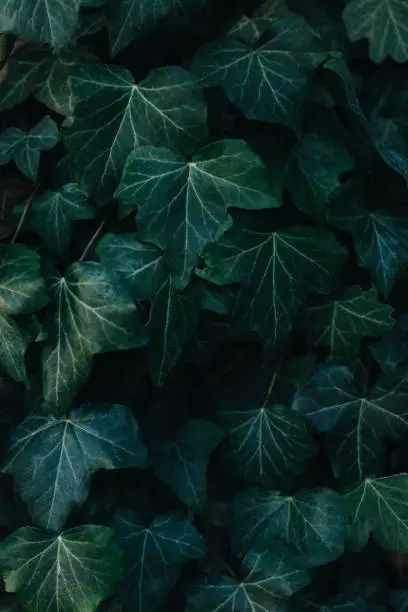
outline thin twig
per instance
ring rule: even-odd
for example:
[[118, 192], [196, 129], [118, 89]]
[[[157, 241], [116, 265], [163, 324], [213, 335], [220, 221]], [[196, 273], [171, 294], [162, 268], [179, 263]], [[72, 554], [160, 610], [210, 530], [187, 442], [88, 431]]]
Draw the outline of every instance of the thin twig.
[[262, 408], [265, 409], [268, 403], [275, 385], [276, 381], [280, 368], [282, 364], [282, 356], [281, 356], [278, 361], [275, 367], [268, 389], [267, 394], [263, 403]]
[[104, 218], [98, 227], [88, 243], [79, 259], [80, 262], [84, 261], [90, 249], [101, 232], [107, 220], [108, 219]]
[[37, 184], [34, 189], [32, 193], [27, 200], [18, 224], [13, 236], [11, 240], [11, 243], [15, 243], [16, 240], [19, 234], [23, 224], [26, 216], [31, 205], [33, 199], [35, 195], [38, 188], [38, 184]]

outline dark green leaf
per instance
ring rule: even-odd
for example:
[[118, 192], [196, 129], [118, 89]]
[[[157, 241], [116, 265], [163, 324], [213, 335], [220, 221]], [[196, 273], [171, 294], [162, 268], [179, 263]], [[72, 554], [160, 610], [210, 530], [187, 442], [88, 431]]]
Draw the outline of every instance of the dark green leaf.
[[228, 30], [227, 34], [232, 37], [240, 40], [250, 45], [255, 44], [269, 27], [274, 20], [287, 12], [287, 7], [282, 0], [266, 0], [261, 6], [252, 12], [251, 17], [244, 15]]
[[372, 139], [379, 154], [386, 163], [403, 177], [408, 184], [408, 148], [405, 141], [399, 132], [395, 123], [390, 119], [378, 118], [372, 122], [370, 128]]
[[400, 368], [402, 369], [404, 364], [408, 362], [408, 316], [404, 314], [396, 317], [395, 323], [392, 329], [379, 340], [372, 345], [372, 354], [375, 360], [380, 364], [382, 371], [386, 374], [390, 374]]
[[408, 608], [408, 589], [397, 589], [391, 592], [390, 603], [395, 611], [396, 612], [407, 612]]

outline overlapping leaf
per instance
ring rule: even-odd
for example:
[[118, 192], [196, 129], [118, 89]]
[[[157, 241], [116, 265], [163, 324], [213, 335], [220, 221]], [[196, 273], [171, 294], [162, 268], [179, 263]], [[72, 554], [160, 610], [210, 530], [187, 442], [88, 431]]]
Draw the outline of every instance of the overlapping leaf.
[[178, 154], [162, 148], [140, 147], [128, 157], [120, 185], [115, 193], [124, 214], [138, 207], [137, 226], [142, 239], [157, 245], [166, 251], [166, 260], [175, 275], [176, 288], [182, 289], [188, 284], [192, 270], [198, 263], [199, 257], [207, 244], [215, 241], [233, 224], [228, 212], [228, 207], [255, 209], [269, 208], [280, 205], [280, 193], [276, 186], [269, 183], [267, 173], [261, 161], [243, 140], [223, 140], [206, 146], [188, 162]]
[[69, 530], [58, 535], [51, 535], [32, 527], [24, 527], [16, 531], [0, 544], [0, 572], [3, 578], [7, 592], [16, 593], [19, 600], [29, 612], [59, 612], [63, 610], [67, 612], [94, 612], [101, 601], [113, 593], [115, 584], [122, 576], [123, 567], [121, 551], [113, 541], [114, 532], [108, 527], [92, 525], [83, 525]]
[[372, 354], [375, 360], [380, 364], [382, 371], [386, 374], [390, 374], [399, 370], [403, 373], [404, 364], [408, 363], [408, 318], [406, 314], [397, 315], [393, 328], [378, 341], [372, 344]]
[[77, 181], [84, 191], [96, 193], [101, 199], [101, 204], [109, 201], [119, 182], [127, 156], [136, 146], [147, 145], [168, 147], [188, 154], [197, 150], [206, 138], [206, 108], [201, 90], [190, 73], [179, 67], [159, 68], [153, 71], [140, 83], [136, 84], [130, 72], [122, 68], [103, 65], [96, 62], [85, 62], [72, 71], [71, 80], [76, 103], [74, 124], [65, 132], [64, 141], [69, 151]]
[[394, 121], [390, 119], [377, 118], [370, 124], [370, 132], [375, 146], [379, 154], [386, 163], [403, 177], [408, 184], [408, 148], [404, 139], [398, 130], [398, 128]]

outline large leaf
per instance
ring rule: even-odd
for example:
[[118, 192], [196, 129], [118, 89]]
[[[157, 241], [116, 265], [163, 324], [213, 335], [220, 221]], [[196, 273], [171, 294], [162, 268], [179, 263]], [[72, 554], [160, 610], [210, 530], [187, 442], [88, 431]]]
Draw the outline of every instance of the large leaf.
[[310, 578], [297, 555], [283, 544], [275, 542], [273, 546], [250, 550], [245, 557], [242, 564], [242, 576], [235, 578], [225, 575], [211, 575], [196, 586], [188, 600], [187, 612], [262, 612], [266, 611], [281, 612], [286, 612], [288, 600], [296, 591], [309, 582]]
[[408, 381], [405, 377], [396, 384], [380, 381], [370, 392], [357, 390], [351, 370], [345, 366], [326, 366], [319, 369], [306, 385], [296, 395], [293, 406], [295, 410], [305, 417], [318, 432], [334, 432], [335, 437], [330, 445], [330, 452], [335, 475], [352, 482], [371, 475], [381, 475], [384, 465], [385, 455], [384, 438], [399, 439], [408, 433]]
[[63, 47], [69, 40], [73, 34], [77, 23], [79, 10], [79, 0], [61, 0], [57, 3], [41, 0], [3, 0], [0, 17], [0, 31], [12, 33], [25, 38], [48, 43], [56, 49]]
[[73, 411], [68, 417], [58, 418], [51, 416], [31, 415], [16, 429], [2, 471], [12, 475], [22, 498], [28, 506], [33, 522], [44, 529], [56, 531], [62, 528], [74, 504], [83, 504], [89, 492], [91, 477], [94, 472], [101, 469], [113, 469], [145, 466], [147, 454], [139, 435], [138, 426], [128, 409], [122, 406], [114, 406], [103, 409], [90, 410], [86, 407]]
[[303, 321], [303, 326], [311, 343], [328, 347], [330, 351], [330, 361], [344, 362], [357, 356], [360, 348], [361, 338], [369, 336], [379, 336], [391, 329], [393, 323], [391, 319], [392, 308], [386, 304], [379, 301], [376, 289], [364, 291], [359, 287], [354, 286], [341, 298], [313, 306], [308, 309]]
[[122, 577], [123, 565], [121, 552], [113, 541], [114, 532], [110, 528], [93, 525], [83, 525], [54, 536], [32, 527], [24, 527], [11, 534], [0, 546], [0, 571], [4, 579], [6, 591], [17, 594], [19, 600], [29, 612], [79, 612], [94, 612], [101, 601], [113, 593], [115, 583]]
[[142, 242], [138, 239], [136, 234], [106, 234], [98, 243], [96, 251], [105, 267], [112, 270], [120, 276], [135, 300], [150, 299], [159, 289], [167, 276], [163, 258], [163, 252], [154, 245]]
[[55, 317], [50, 339], [43, 352], [43, 390], [46, 403], [55, 410], [64, 410], [76, 394], [80, 386], [89, 376], [92, 365], [92, 356], [97, 353], [133, 348], [145, 343], [146, 337], [137, 309], [130, 296], [114, 276], [99, 263], [89, 262], [77, 262], [70, 267], [64, 277], [53, 278], [52, 290], [55, 307]]
[[325, 218], [327, 201], [330, 196], [339, 185], [339, 178], [342, 173], [352, 170], [355, 164], [353, 159], [346, 149], [339, 143], [324, 139], [316, 134], [306, 134], [294, 149], [291, 155], [288, 177], [288, 186], [293, 196], [295, 205], [303, 212], [320, 220]]
[[204, 4], [204, 0], [118, 0], [118, 2], [108, 5], [107, 16], [111, 55], [114, 55], [135, 39], [144, 36], [163, 20], [168, 19], [173, 16], [180, 17], [184, 11], [191, 11], [196, 10]]
[[204, 278], [218, 284], [241, 282], [241, 288], [237, 301], [236, 314], [247, 328], [257, 332], [269, 350], [275, 350], [288, 336], [292, 328], [293, 318], [302, 302], [308, 294], [315, 292], [324, 293], [330, 290], [334, 275], [345, 259], [346, 252], [336, 241], [331, 233], [323, 229], [304, 227], [290, 227], [277, 232], [264, 233], [241, 229], [235, 229], [223, 236], [218, 243], [208, 246], [204, 254], [207, 267], [199, 274]]
[[162, 148], [140, 147], [128, 157], [120, 185], [114, 195], [120, 202], [123, 213], [127, 213], [137, 207], [137, 226], [142, 239], [157, 245], [166, 251], [166, 260], [174, 275], [177, 288], [182, 289], [189, 283], [192, 269], [198, 264], [200, 255], [207, 244], [215, 241], [233, 224], [228, 212], [228, 207], [255, 209], [269, 208], [280, 205], [280, 194], [278, 188], [269, 183], [267, 173], [261, 161], [243, 140], [223, 140], [206, 146], [188, 162], [178, 154]]
[[176, 67], [159, 68], [153, 71], [140, 84], [135, 84], [131, 73], [124, 69], [85, 61], [73, 71], [71, 78], [74, 94], [77, 100], [74, 123], [65, 133], [64, 141], [68, 149], [77, 181], [85, 192], [93, 192], [101, 198], [101, 204], [109, 201], [119, 182], [127, 156], [135, 147], [143, 145], [165, 146], [188, 154], [195, 151], [206, 138], [206, 108], [201, 90], [196, 84], [192, 75], [184, 69]]
[[366, 37], [369, 42], [369, 56], [375, 62], [382, 62], [388, 55], [398, 62], [405, 62], [408, 58], [408, 4], [407, 0], [349, 0], [343, 14], [343, 18], [349, 36], [352, 42]]
[[205, 542], [200, 534], [191, 522], [176, 514], [160, 515], [147, 527], [139, 524], [130, 516], [124, 513], [118, 516], [115, 526], [120, 544], [124, 549], [127, 560], [127, 570], [124, 583], [123, 596], [126, 610], [137, 612], [156, 612], [164, 603], [171, 589], [177, 580], [180, 574], [181, 565], [189, 560], [202, 558], [206, 552]]
[[397, 475], [380, 478], [368, 478], [344, 495], [343, 502], [346, 521], [347, 535], [353, 550], [359, 551], [366, 545], [370, 536], [382, 547], [389, 550], [408, 552], [408, 474], [398, 474]]
[[253, 546], [261, 545], [273, 547], [275, 539], [279, 538], [289, 546], [297, 550], [304, 563], [310, 567], [330, 563], [344, 552], [344, 527], [343, 512], [340, 495], [328, 489], [315, 489], [299, 491], [295, 495], [287, 496], [277, 491], [266, 491], [259, 489], [249, 489], [238, 494], [234, 500], [232, 526], [232, 540], [234, 548], [238, 554], [242, 554]]
[[158, 440], [156, 444], [149, 450], [149, 454], [154, 472], [159, 479], [172, 488], [175, 493], [187, 506], [196, 511], [201, 511], [206, 501], [207, 466], [211, 453], [220, 443], [224, 435], [222, 429], [211, 422], [197, 419], [189, 419], [181, 429], [168, 438]]
[[225, 91], [230, 101], [238, 107], [248, 119], [285, 124], [296, 132], [300, 131], [302, 105], [307, 89], [307, 74], [310, 69], [324, 60], [326, 55], [318, 51], [315, 34], [300, 16], [289, 14], [272, 23], [257, 47], [253, 48], [237, 40], [227, 38], [205, 44], [193, 58], [192, 69], [204, 86], [221, 86]]
[[57, 255], [66, 256], [72, 232], [73, 221], [77, 220], [94, 218], [95, 214], [94, 209], [87, 205], [84, 195], [78, 188], [76, 184], [70, 183], [63, 186], [57, 190], [49, 190], [39, 198], [35, 199], [30, 208], [27, 218], [30, 225], [41, 237], [44, 244], [49, 250]]

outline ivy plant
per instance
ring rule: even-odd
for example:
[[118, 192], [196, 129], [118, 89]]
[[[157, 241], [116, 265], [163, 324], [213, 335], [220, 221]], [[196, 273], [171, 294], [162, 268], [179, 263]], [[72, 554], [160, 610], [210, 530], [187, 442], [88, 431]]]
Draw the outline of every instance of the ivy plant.
[[0, 20], [0, 612], [402, 612], [408, 610], [408, 126], [408, 0], [104, 0], [2, 0]]

